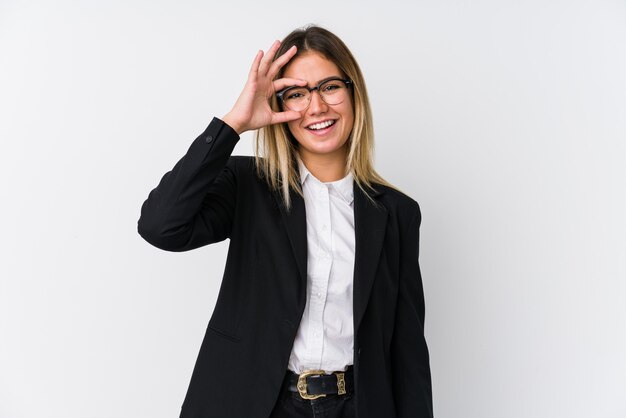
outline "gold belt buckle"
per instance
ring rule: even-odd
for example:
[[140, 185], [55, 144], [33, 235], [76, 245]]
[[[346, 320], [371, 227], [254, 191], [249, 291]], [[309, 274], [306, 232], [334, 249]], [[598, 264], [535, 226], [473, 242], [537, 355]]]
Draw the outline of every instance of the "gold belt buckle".
[[326, 396], [325, 394], [311, 395], [307, 393], [307, 388], [306, 377], [313, 375], [322, 375], [326, 373], [322, 370], [307, 370], [300, 374], [298, 378], [297, 388], [301, 397], [304, 399], [315, 399]]
[[[297, 388], [301, 397], [308, 400], [327, 396], [325, 394], [311, 395], [307, 393], [307, 388], [306, 377], [313, 375], [324, 375], [326, 374], [324, 370], [307, 370], [299, 375], [297, 384]], [[338, 372], [334, 373], [337, 377], [338, 394], [341, 395], [346, 394], [345, 385], [345, 379], [344, 372]]]

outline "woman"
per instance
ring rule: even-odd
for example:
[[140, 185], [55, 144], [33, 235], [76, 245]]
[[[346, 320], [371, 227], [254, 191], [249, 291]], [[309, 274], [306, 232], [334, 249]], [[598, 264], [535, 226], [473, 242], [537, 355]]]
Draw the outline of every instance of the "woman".
[[[216, 118], [191, 145], [186, 155], [165, 175], [143, 205], [137, 230], [149, 243], [168, 251], [185, 251], [230, 238], [230, 246], [220, 292], [201, 347], [181, 413], [183, 418], [284, 417], [432, 417], [431, 383], [428, 352], [423, 332], [424, 310], [423, 292], [418, 260], [420, 213], [418, 203], [382, 179], [372, 167], [372, 120], [364, 81], [357, 63], [343, 42], [329, 31], [315, 26], [297, 30], [255, 57], [245, 87], [231, 111], [221, 119]], [[230, 156], [242, 132], [259, 129], [255, 157]]]

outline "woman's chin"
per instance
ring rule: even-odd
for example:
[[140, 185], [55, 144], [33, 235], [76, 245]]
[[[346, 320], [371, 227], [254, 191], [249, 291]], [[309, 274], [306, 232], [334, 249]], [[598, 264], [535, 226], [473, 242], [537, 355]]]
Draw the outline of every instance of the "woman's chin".
[[343, 146], [339, 141], [328, 140], [322, 141], [308, 141], [304, 146], [301, 142], [301, 149], [308, 153], [315, 154], [326, 154], [328, 155], [336, 153], [342, 150]]

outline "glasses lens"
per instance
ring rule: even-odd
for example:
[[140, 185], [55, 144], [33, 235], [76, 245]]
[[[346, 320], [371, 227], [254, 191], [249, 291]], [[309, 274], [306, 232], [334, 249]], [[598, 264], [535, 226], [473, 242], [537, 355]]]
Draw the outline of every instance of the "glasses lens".
[[326, 103], [330, 105], [334, 105], [342, 103], [347, 97], [348, 93], [348, 88], [345, 82], [341, 80], [329, 80], [321, 85], [319, 90], [320, 94]]
[[307, 108], [310, 100], [310, 92], [306, 88], [298, 87], [294, 87], [287, 90], [283, 95], [283, 102], [286, 107], [291, 110], [297, 111], [301, 111]]

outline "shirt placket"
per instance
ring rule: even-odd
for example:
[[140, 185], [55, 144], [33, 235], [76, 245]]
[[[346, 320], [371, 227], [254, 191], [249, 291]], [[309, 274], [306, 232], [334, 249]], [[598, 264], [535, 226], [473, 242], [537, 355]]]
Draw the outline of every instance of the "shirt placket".
[[332, 263], [332, 249], [330, 207], [330, 196], [328, 186], [318, 182], [316, 189], [316, 195], [315, 204], [319, 222], [319, 226], [316, 232], [318, 247], [318, 264], [312, 281], [310, 303], [310, 323], [308, 337], [310, 352], [310, 361], [316, 368], [320, 368], [322, 363], [323, 346], [324, 340], [323, 318]]

